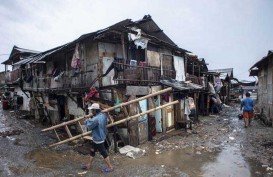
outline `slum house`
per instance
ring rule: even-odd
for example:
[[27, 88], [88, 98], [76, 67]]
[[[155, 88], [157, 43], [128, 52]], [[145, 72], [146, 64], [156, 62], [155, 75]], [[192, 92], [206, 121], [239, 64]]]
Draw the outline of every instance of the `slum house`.
[[207, 72], [214, 74], [210, 76], [214, 77], [209, 79], [214, 82], [212, 83], [210, 83], [214, 89], [216, 91], [212, 91], [214, 94], [214, 92], [218, 94], [219, 95], [222, 102], [226, 104], [229, 103], [230, 99], [230, 95], [231, 85], [232, 85], [231, 81], [233, 77], [233, 68], [228, 68], [224, 69], [218, 69], [210, 70]]
[[[47, 113], [46, 117], [50, 117], [51, 123], [56, 124], [62, 121], [69, 120], [86, 113], [88, 104], [95, 102], [99, 102], [102, 107], [106, 108], [134, 98], [140, 96], [146, 95], [162, 89], [165, 86], [160, 83], [161, 78], [177, 79], [182, 82], [188, 78], [179, 71], [183, 70], [186, 50], [179, 48], [157, 25], [148, 14], [142, 19], [138, 21], [134, 21], [127, 19], [105, 29], [83, 35], [74, 41], [53, 49], [38, 54], [14, 64], [24, 67], [22, 78], [24, 78], [23, 86], [23, 90], [32, 93], [35, 106], [40, 105], [45, 108]], [[166, 109], [157, 111], [153, 114], [146, 115], [134, 121], [119, 126], [120, 133], [127, 139], [127, 144], [136, 145], [148, 140], [148, 135], [154, 134], [155, 131], [160, 132], [165, 132], [173, 128], [176, 122], [174, 117], [176, 110], [172, 105]], [[138, 104], [126, 109], [118, 109], [110, 113], [117, 120], [140, 111], [144, 111], [153, 106], [152, 101], [147, 99], [142, 101]], [[175, 99], [173, 92], [165, 95], [157, 97], [153, 100], [157, 106]], [[194, 90], [198, 86], [192, 87], [185, 85], [186, 88]], [[39, 110], [36, 110], [36, 114], [39, 114]], [[35, 100], [39, 100], [38, 104]]]
[[36, 54], [39, 53], [39, 52], [14, 46], [11, 52], [9, 58], [5, 61], [1, 63], [5, 65], [5, 72], [4, 70], [5, 75], [4, 82], [5, 82], [4, 93], [6, 97], [9, 101], [9, 107], [11, 108], [15, 108], [21, 110], [29, 111], [29, 105], [28, 107], [29, 99], [29, 94], [25, 92], [22, 88], [22, 83], [20, 79], [21, 77], [22, 68], [19, 67], [21, 66], [14, 66], [13, 64], [23, 60], [28, 57]]
[[230, 99], [231, 101], [235, 101], [240, 102], [243, 97], [245, 97], [245, 95], [247, 92], [251, 93], [251, 95], [255, 100], [256, 98], [257, 92], [257, 88], [256, 81], [240, 81], [236, 78], [232, 78], [231, 81]]
[[[185, 67], [179, 71], [184, 74], [181, 74], [185, 79], [185, 82], [178, 82], [178, 78], [177, 76], [176, 80], [170, 79], [162, 79], [161, 82], [163, 85], [167, 85], [177, 89], [174, 95], [176, 99], [180, 100], [180, 104], [174, 106], [177, 111], [175, 111], [175, 119], [177, 127], [182, 126], [187, 126], [188, 123], [194, 121], [198, 121], [198, 115], [202, 114], [203, 115], [207, 114], [209, 108], [206, 107], [207, 92], [208, 86], [207, 88], [208, 82], [207, 78], [202, 74], [208, 71], [207, 65], [204, 59], [202, 58], [199, 59], [198, 56], [187, 52], [185, 55]], [[180, 75], [176, 73], [178, 77]]]
[[269, 50], [267, 55], [260, 60], [256, 63], [250, 68], [250, 76], [256, 76], [258, 79], [258, 92], [257, 101], [256, 105], [261, 112], [261, 117], [265, 123], [272, 125], [273, 110], [272, 103], [273, 103], [272, 92], [272, 82], [273, 76], [272, 78], [272, 73], [273, 61], [272, 63], [273, 57], [273, 50]]
[[186, 72], [187, 76], [186, 81], [190, 81], [202, 87], [197, 89], [193, 90], [193, 97], [195, 101], [196, 104], [195, 119], [197, 119], [198, 115], [208, 115], [210, 110], [208, 104], [207, 106], [207, 101], [209, 97], [208, 94], [208, 88], [209, 78], [207, 72], [208, 74], [208, 68], [204, 58], [198, 58], [198, 56], [193, 54], [187, 53], [186, 58]]

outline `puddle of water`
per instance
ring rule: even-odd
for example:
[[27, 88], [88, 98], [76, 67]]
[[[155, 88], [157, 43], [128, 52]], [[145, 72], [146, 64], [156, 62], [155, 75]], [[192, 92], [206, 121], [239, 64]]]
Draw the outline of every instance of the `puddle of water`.
[[53, 151], [51, 151], [47, 149], [39, 149], [30, 152], [25, 155], [26, 158], [30, 160], [33, 160], [39, 166], [45, 167], [48, 168], [57, 168], [59, 163], [61, 166], [63, 159], [62, 155], [57, 153]]
[[187, 149], [172, 151], [164, 152], [161, 154], [155, 155], [157, 154], [149, 154], [149, 156], [144, 156], [138, 159], [133, 160], [131, 159], [126, 159], [122, 162], [124, 166], [133, 165], [143, 166], [148, 165], [156, 165], [162, 167], [162, 166], [166, 167], [177, 168], [182, 171], [186, 173], [190, 176], [198, 176], [202, 173], [201, 169], [203, 164], [209, 162], [213, 162], [215, 159], [215, 154], [213, 153], [201, 152], [201, 156], [199, 150], [198, 152], [191, 148], [185, 148]]
[[248, 163], [243, 158], [239, 149], [233, 146], [228, 146], [223, 149], [223, 150], [217, 157], [215, 161], [205, 164], [202, 168], [202, 176], [207, 177], [215, 176], [219, 176], [224, 177], [224, 176], [231, 177], [246, 177], [251, 176], [250, 168]]
[[160, 166], [177, 168], [186, 173], [190, 176], [197, 176], [210, 177], [214, 176], [219, 177], [239, 177], [262, 176], [268, 175], [264, 167], [263, 169], [260, 164], [256, 162], [249, 163], [243, 158], [238, 145], [238, 147], [234, 145], [226, 145], [220, 153], [218, 152], [212, 152], [212, 153], [200, 151], [195, 151], [191, 148], [181, 150], [165, 152], [161, 154], [149, 154], [149, 156], [144, 156], [138, 159], [133, 160], [131, 159], [126, 159], [121, 163], [125, 166], [132, 165], [155, 165]]
[[[56, 169], [72, 163], [78, 164], [82, 164], [80, 162], [84, 160], [82, 156], [71, 151], [53, 151], [52, 149], [40, 148], [42, 149], [37, 149], [25, 154], [25, 158], [31, 160], [40, 168]], [[89, 157], [87, 156], [86, 160], [84, 161], [87, 161]]]

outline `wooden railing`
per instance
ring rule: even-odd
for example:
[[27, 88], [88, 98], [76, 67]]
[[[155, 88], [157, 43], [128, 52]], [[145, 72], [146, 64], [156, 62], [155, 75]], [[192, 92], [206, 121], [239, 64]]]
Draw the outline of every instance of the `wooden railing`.
[[[157, 67], [146, 66], [146, 64], [144, 63], [139, 63], [136, 65], [125, 64], [122, 62], [114, 62], [115, 70], [117, 73], [118, 78], [114, 78], [114, 80], [118, 81], [118, 84], [142, 85], [154, 85], [160, 83], [161, 72], [161, 68]], [[174, 79], [176, 74], [174, 70], [164, 69], [162, 69], [162, 75]]]
[[[144, 62], [140, 63], [136, 62], [134, 64], [127, 62], [125, 64], [123, 59], [121, 60], [115, 60], [113, 64], [113, 68], [115, 75], [113, 79], [115, 82], [115, 84], [136, 85], [156, 85], [160, 83], [160, 79], [162, 76], [175, 79], [176, 75], [175, 70], [171, 70], [166, 67], [155, 67], [147, 66]], [[58, 81], [54, 80], [54, 77], [50, 76], [41, 77], [33, 76], [32, 80], [27, 82], [28, 81], [24, 80], [23, 88], [26, 90], [42, 91], [75, 89], [84, 88], [89, 90], [91, 83], [97, 76], [91, 72], [87, 72], [79, 73], [76, 77], [71, 77], [67, 71]], [[108, 86], [107, 84], [102, 86]]]

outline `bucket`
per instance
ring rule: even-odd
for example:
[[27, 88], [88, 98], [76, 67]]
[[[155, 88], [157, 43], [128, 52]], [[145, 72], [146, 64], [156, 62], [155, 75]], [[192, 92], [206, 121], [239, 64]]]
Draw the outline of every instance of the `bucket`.
[[8, 108], [8, 100], [2, 100], [2, 106], [3, 110], [7, 110]]

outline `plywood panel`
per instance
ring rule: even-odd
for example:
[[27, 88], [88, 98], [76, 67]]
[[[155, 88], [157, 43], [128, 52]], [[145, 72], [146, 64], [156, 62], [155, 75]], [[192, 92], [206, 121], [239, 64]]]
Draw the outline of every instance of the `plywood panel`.
[[149, 67], [150, 66], [160, 67], [160, 55], [159, 53], [154, 51], [149, 51], [148, 49], [147, 54], [147, 58]]
[[138, 122], [133, 120], [131, 121], [129, 121], [128, 124], [128, 129], [129, 141], [129, 145], [134, 146], [138, 146], [139, 144], [139, 139], [138, 135], [139, 137]]
[[[99, 53], [99, 57], [114, 57], [123, 58], [122, 47], [120, 44], [115, 44], [99, 42], [98, 45]], [[126, 46], [125, 47], [126, 49]]]
[[148, 139], [148, 124], [147, 119], [146, 121], [140, 122], [138, 126], [139, 140], [139, 144], [141, 144], [147, 141]]
[[98, 57], [99, 56], [98, 53], [98, 43], [93, 41], [87, 41], [87, 42], [83, 44], [85, 53], [84, 51], [85, 56], [84, 58], [86, 62], [86, 66], [88, 69], [88, 66], [95, 64], [97, 64], [99, 60]]

